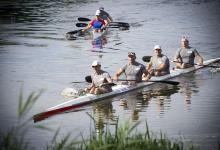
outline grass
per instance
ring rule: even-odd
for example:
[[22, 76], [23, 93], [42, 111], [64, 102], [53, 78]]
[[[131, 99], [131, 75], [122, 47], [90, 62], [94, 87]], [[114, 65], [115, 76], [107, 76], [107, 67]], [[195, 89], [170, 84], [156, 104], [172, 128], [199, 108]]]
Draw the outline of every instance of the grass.
[[[49, 142], [45, 148], [47, 150], [191, 150], [200, 149], [192, 144], [187, 144], [179, 139], [174, 140], [169, 139], [166, 135], [161, 132], [159, 137], [155, 136], [149, 129], [146, 122], [146, 129], [144, 133], [138, 133], [136, 129], [140, 122], [132, 123], [128, 121], [122, 125], [116, 124], [116, 129], [114, 135], [109, 131], [103, 133], [98, 136], [94, 133], [87, 138], [86, 138], [81, 135], [81, 140], [79, 141], [71, 138], [71, 134], [66, 135], [62, 140], [57, 140], [61, 129], [57, 129], [54, 134], [53, 138], [50, 143]], [[19, 97], [18, 114], [18, 123], [5, 133], [1, 133], [0, 138], [0, 144], [1, 150], [19, 150], [40, 149], [38, 148], [34, 148], [29, 145], [28, 141], [26, 141], [25, 136], [29, 128], [36, 128], [50, 130], [50, 129], [44, 126], [34, 125], [33, 124], [32, 118], [24, 119], [30, 111], [34, 104], [40, 96], [44, 90], [40, 90], [39, 92], [32, 92], [25, 101], [21, 90]], [[219, 139], [217, 143], [220, 148]], [[32, 124], [32, 126], [29, 125]]]

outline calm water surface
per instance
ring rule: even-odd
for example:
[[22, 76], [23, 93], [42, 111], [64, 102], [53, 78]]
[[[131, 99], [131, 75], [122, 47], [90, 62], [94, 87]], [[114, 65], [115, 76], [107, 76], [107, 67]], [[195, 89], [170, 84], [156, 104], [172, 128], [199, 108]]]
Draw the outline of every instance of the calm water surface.
[[[9, 3], [5, 1], [0, 1], [0, 70], [0, 92], [1, 96], [0, 103], [0, 110], [1, 132], [16, 123], [16, 116], [19, 92], [22, 86], [24, 95], [28, 96], [30, 92], [45, 89], [45, 91], [27, 117], [31, 116], [59, 103], [66, 101], [59, 93], [66, 87], [82, 88], [88, 85], [86, 83], [76, 84], [70, 84], [74, 81], [83, 81], [85, 76], [89, 75], [91, 70], [90, 65], [94, 59], [100, 59], [103, 63], [102, 67], [113, 75], [117, 69], [127, 62], [127, 51], [136, 51], [138, 61], [143, 63], [141, 57], [145, 55], [152, 55], [154, 44], [161, 44], [164, 52], [171, 60], [179, 44], [180, 39], [183, 35], [189, 37], [191, 45], [197, 48], [205, 59], [220, 57], [219, 47], [220, 31], [219, 25], [220, 15], [220, 3], [216, 0], [199, 0], [179, 1], [166, 0], [146, 1], [142, 0], [138, 1], [127, 0], [101, 1], [88, 0], [84, 1], [13, 1]], [[85, 136], [94, 131], [94, 123], [88, 114], [95, 118], [96, 131], [101, 132], [107, 128], [114, 130], [116, 120], [123, 124], [128, 119], [134, 122], [143, 121], [138, 128], [141, 132], [145, 131], [146, 120], [152, 131], [158, 133], [162, 131], [172, 138], [177, 138], [183, 135], [186, 141], [192, 141], [201, 146], [202, 149], [216, 149], [216, 141], [220, 134], [220, 112], [219, 108], [220, 104], [219, 97], [220, 74], [212, 72], [209, 67], [200, 71], [173, 79], [182, 83], [177, 87], [163, 84], [159, 84], [112, 98], [91, 106], [87, 106], [77, 111], [52, 117], [36, 124], [45, 125], [54, 129], [61, 127], [61, 136], [71, 132], [73, 137], [80, 138], [80, 132]], [[66, 32], [78, 29], [75, 25], [78, 17], [92, 17], [96, 9], [102, 5], [110, 12], [115, 21], [127, 22], [131, 24], [130, 30], [122, 31], [111, 29], [102, 48], [95, 48], [90, 40], [81, 39], [69, 41], [64, 38]], [[52, 137], [54, 133], [36, 130], [31, 130], [28, 134], [28, 138], [34, 146], [45, 145]]]

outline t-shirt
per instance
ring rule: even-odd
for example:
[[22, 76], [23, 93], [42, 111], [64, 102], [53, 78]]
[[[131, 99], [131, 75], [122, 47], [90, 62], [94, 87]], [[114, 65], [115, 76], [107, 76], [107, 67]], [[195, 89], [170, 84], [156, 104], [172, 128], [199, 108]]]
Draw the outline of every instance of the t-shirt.
[[93, 20], [92, 20], [90, 24], [91, 24], [94, 29], [101, 29], [101, 27], [105, 25], [105, 24], [104, 20], [98, 19], [100, 20], [95, 19]]
[[127, 80], [136, 80], [137, 82], [141, 82], [142, 80], [142, 75], [145, 71], [146, 73], [146, 69], [144, 65], [138, 62], [133, 63], [135, 64], [127, 64], [121, 68], [124, 73], [125, 73]]
[[190, 47], [186, 48], [179, 48], [176, 53], [175, 57], [176, 59], [180, 58], [181, 59], [183, 63], [185, 63], [189, 64], [194, 65], [194, 60], [196, 55], [198, 55], [198, 51], [194, 48]]
[[111, 78], [108, 72], [104, 71], [100, 71], [102, 72], [99, 74], [98, 74], [95, 72], [93, 72], [91, 76], [94, 84], [95, 84], [96, 87], [99, 86], [104, 83], [107, 83], [107, 79], [110, 78]]
[[151, 57], [150, 63], [152, 63], [152, 68], [154, 69], [158, 69], [161, 64], [165, 64], [166, 67], [162, 70], [161, 69], [161, 73], [165, 74], [169, 74], [170, 73], [169, 69], [170, 65], [168, 57], [162, 54], [162, 55], [163, 56], [159, 57], [155, 55]]

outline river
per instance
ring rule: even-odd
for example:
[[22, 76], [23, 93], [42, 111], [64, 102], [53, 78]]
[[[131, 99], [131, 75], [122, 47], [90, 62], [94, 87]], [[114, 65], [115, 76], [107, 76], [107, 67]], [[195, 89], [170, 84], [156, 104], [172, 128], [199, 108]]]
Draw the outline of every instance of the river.
[[[0, 75], [0, 113], [1, 131], [4, 131], [15, 124], [19, 95], [21, 88], [25, 98], [33, 91], [45, 90], [27, 116], [28, 117], [67, 100], [60, 93], [66, 87], [83, 88], [88, 85], [87, 83], [73, 84], [72, 81], [83, 81], [85, 76], [90, 74], [92, 60], [99, 59], [102, 63], [102, 67], [112, 75], [127, 62], [127, 54], [130, 50], [136, 53], [138, 62], [144, 63], [141, 56], [153, 55], [153, 46], [157, 44], [162, 46], [163, 53], [172, 59], [176, 50], [180, 45], [181, 36], [189, 37], [190, 45], [196, 48], [205, 59], [220, 57], [219, 47], [220, 31], [219, 25], [220, 15], [220, 2], [216, 0], [145, 0], [115, 0], [111, 1], [89, 0], [32, 1], [14, 1], [8, 2], [4, 0], [0, 2]], [[138, 128], [143, 133], [146, 121], [152, 131], [157, 133], [161, 131], [171, 138], [178, 138], [183, 135], [186, 141], [192, 141], [203, 149], [217, 149], [217, 139], [220, 135], [220, 108], [219, 94], [220, 74], [211, 71], [211, 68], [206, 68], [200, 71], [173, 79], [181, 83], [177, 87], [168, 85], [160, 84], [115, 97], [96, 105], [89, 105], [77, 111], [54, 116], [36, 124], [45, 125], [53, 129], [61, 128], [61, 136], [71, 132], [74, 138], [80, 138], [80, 133], [86, 137], [90, 134], [94, 123], [88, 114], [92, 115], [97, 122], [96, 126], [100, 131], [108, 126], [114, 131], [114, 124], [117, 119], [122, 123], [129, 119], [133, 122], [142, 121]], [[128, 22], [131, 26], [129, 30], [122, 31], [117, 29], [110, 29], [102, 49], [91, 46], [91, 40], [80, 39], [76, 40], [68, 40], [64, 37], [66, 32], [79, 29], [75, 26], [78, 17], [92, 18], [100, 6], [104, 7], [111, 15], [115, 21]], [[45, 145], [47, 141], [51, 140], [53, 133], [34, 129], [28, 132], [28, 138], [34, 146]]]

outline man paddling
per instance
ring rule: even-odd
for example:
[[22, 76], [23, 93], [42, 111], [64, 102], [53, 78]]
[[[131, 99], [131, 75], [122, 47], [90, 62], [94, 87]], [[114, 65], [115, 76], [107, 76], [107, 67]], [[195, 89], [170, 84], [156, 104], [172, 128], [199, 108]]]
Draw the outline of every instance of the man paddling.
[[92, 85], [91, 83], [90, 87], [89, 87], [84, 90], [92, 94], [100, 94], [107, 93], [112, 91], [112, 89], [110, 85], [107, 83], [112, 83], [112, 80], [108, 72], [105, 71], [101, 69], [101, 65], [100, 61], [96, 60], [92, 63], [92, 67], [94, 71], [91, 76], [92, 80]]
[[147, 66], [148, 76], [144, 76], [144, 77], [147, 81], [151, 76], [161, 76], [166, 75], [170, 73], [169, 68], [170, 66], [168, 57], [166, 55], [162, 54], [162, 50], [160, 45], [155, 45], [154, 48], [154, 54], [151, 58], [149, 64]]
[[82, 30], [82, 32], [84, 32], [89, 29], [92, 28], [93, 28], [95, 32], [102, 32], [103, 29], [106, 28], [107, 25], [105, 21], [101, 18], [100, 13], [101, 13], [100, 10], [97, 10], [96, 13], [96, 18], [90, 21], [88, 25], [85, 29]]
[[[123, 73], [125, 74], [126, 78], [128, 81], [128, 82], [126, 83], [131, 84], [138, 82], [141, 82], [142, 80], [142, 76], [144, 73], [147, 77], [147, 73], [148, 74], [144, 65], [136, 61], [136, 54], [133, 52], [129, 52], [128, 55], [128, 64], [124, 65], [123, 67], [118, 70], [114, 77], [114, 80], [118, 81], [119, 80], [119, 76]], [[133, 81], [130, 81], [128, 80], [132, 80]]]
[[[99, 9], [100, 13], [100, 17], [104, 20], [106, 24], [110, 24], [108, 23], [113, 22], [113, 20], [111, 16], [110, 17], [109, 13], [107, 13], [104, 9], [104, 7], [100, 7]], [[98, 11], [98, 10], [97, 9], [97, 11]]]
[[189, 46], [189, 42], [187, 38], [183, 37], [181, 40], [181, 46], [177, 51], [175, 55], [174, 60], [176, 63], [176, 68], [182, 69], [187, 68], [194, 66], [194, 59], [197, 58], [198, 62], [199, 65], [203, 65], [203, 59], [201, 55], [199, 53], [195, 48]]

